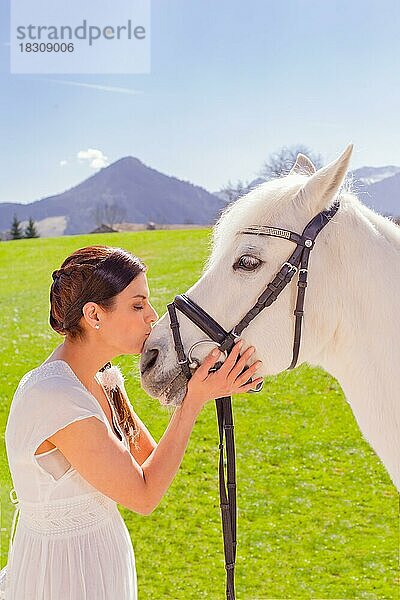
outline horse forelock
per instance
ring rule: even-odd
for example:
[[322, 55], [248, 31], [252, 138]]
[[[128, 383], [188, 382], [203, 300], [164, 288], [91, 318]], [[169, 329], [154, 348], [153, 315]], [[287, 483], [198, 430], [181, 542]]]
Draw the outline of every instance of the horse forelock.
[[239, 232], [247, 227], [261, 225], [284, 226], [279, 220], [281, 216], [292, 204], [298, 192], [307, 180], [306, 176], [294, 174], [289, 176], [275, 179], [261, 184], [225, 208], [214, 227], [211, 252], [207, 262], [206, 268], [212, 266], [216, 261], [229, 247], [229, 241], [233, 242]]

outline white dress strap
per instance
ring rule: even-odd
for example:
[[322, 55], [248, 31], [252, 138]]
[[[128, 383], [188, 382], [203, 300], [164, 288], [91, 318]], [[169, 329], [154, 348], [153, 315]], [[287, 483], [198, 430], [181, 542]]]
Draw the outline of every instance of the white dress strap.
[[[10, 559], [13, 542], [17, 521], [18, 516], [20, 512], [20, 503], [16, 493], [16, 491], [14, 487], [9, 494], [11, 502], [15, 505], [14, 513], [12, 523], [10, 535], [9, 547], [8, 556], [8, 562]], [[13, 493], [15, 493], [15, 497], [13, 497]]]

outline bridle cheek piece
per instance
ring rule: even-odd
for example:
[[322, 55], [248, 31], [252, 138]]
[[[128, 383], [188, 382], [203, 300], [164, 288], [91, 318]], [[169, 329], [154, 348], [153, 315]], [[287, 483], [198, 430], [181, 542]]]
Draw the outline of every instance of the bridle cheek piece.
[[[171, 303], [167, 305], [176, 354], [182, 371], [188, 381], [192, 376], [192, 372], [200, 365], [199, 361], [192, 356], [193, 350], [201, 344], [215, 342], [221, 351], [228, 357], [236, 340], [255, 317], [263, 310], [271, 305], [298, 272], [296, 305], [294, 310], [295, 326], [292, 361], [287, 370], [293, 369], [297, 363], [300, 348], [305, 292], [307, 286], [308, 266], [310, 253], [314, 246], [316, 237], [338, 211], [340, 204], [337, 199], [329, 209], [320, 212], [307, 224], [301, 235], [281, 228], [262, 226], [252, 226], [242, 230], [240, 234], [279, 237], [296, 243], [296, 248], [257, 300], [255, 304], [235, 326], [228, 332], [205, 311], [185, 294], [177, 295]], [[235, 456], [231, 397], [217, 398], [216, 402], [220, 439], [220, 454], [219, 469], [221, 509], [224, 540], [225, 566], [227, 575], [226, 596], [228, 600], [235, 600], [234, 583], [234, 571], [236, 552], [236, 497]], [[209, 339], [199, 341], [192, 345], [186, 356], [181, 337], [177, 309], [207, 335]], [[223, 441], [224, 431], [227, 445], [227, 490], [225, 483], [224, 470]], [[223, 364], [219, 361], [212, 370], [216, 370]], [[250, 391], [260, 391], [262, 383]]]

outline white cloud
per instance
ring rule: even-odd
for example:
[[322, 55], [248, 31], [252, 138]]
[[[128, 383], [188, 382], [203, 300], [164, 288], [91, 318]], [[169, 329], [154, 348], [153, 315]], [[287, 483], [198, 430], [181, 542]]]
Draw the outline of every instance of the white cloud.
[[85, 162], [89, 163], [90, 167], [94, 169], [99, 169], [104, 167], [108, 165], [108, 157], [104, 155], [103, 151], [96, 149], [90, 148], [86, 150], [82, 150], [78, 152], [77, 157], [81, 164]]
[[92, 168], [97, 169], [102, 168], [108, 164], [109, 163], [105, 162], [103, 161], [105, 160], [96, 158], [96, 159], [93, 160], [90, 165]]
[[67, 165], [68, 163], [68, 161], [66, 160], [61, 160], [59, 163], [60, 166], [63, 167]]
[[62, 84], [92, 89], [109, 92], [119, 93], [131, 95], [135, 95], [143, 93], [141, 90], [137, 90], [129, 88], [118, 87], [98, 84], [90, 84], [82, 82], [78, 82], [69, 80], [53, 79], [45, 79], [42, 81], [45, 81]]

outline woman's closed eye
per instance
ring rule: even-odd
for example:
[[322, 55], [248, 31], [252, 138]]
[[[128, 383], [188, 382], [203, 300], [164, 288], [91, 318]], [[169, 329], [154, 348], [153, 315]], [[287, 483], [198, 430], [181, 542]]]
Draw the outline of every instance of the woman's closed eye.
[[144, 306], [143, 308], [143, 305], [134, 305], [133, 309], [134, 308], [136, 310], [143, 310]]

